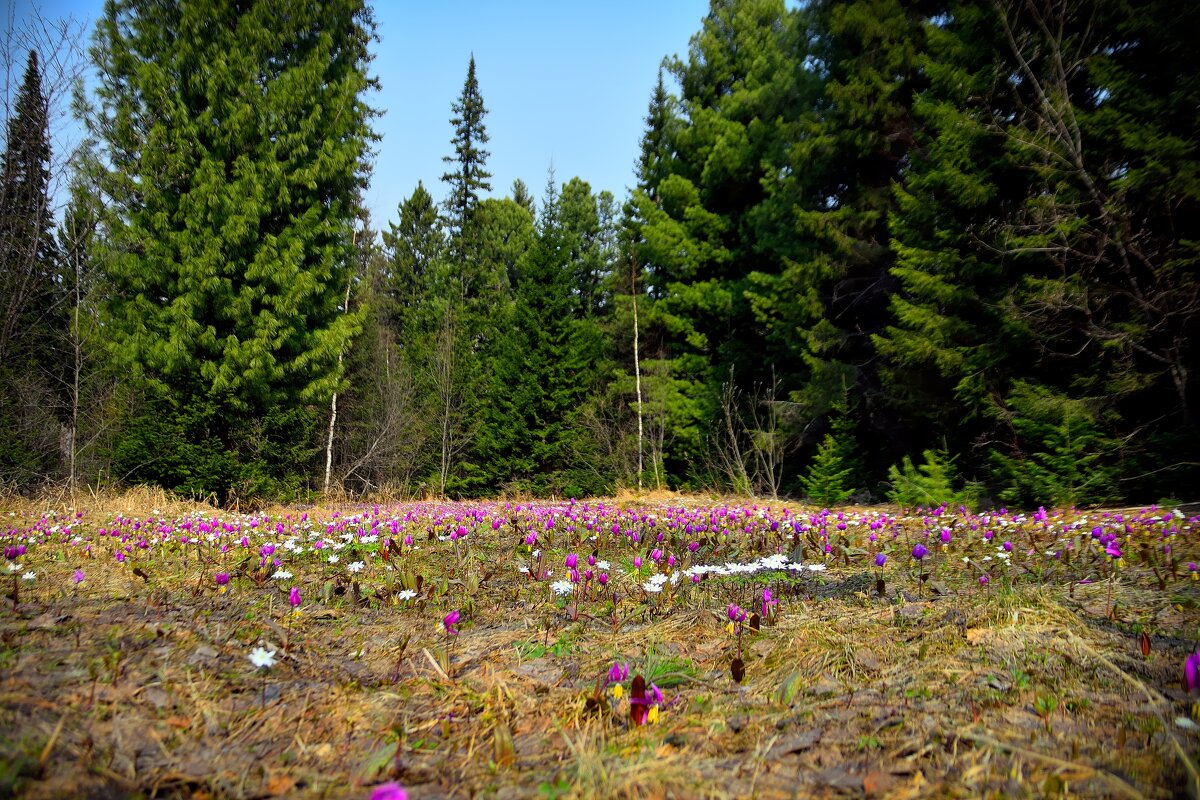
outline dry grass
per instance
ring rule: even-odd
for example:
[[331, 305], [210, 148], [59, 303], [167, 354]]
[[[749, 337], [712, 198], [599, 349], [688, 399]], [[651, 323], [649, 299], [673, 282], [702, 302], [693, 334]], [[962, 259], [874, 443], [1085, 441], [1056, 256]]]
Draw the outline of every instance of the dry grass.
[[[743, 639], [746, 681], [734, 684], [728, 671], [737, 643], [724, 629], [725, 589], [686, 603], [625, 604], [615, 625], [607, 615], [575, 619], [517, 574], [508, 543], [475, 541], [478, 557], [463, 570], [444, 550], [426, 562], [427, 588], [413, 607], [375, 598], [355, 605], [348, 590], [317, 603], [327, 576], [306, 583], [304, 613], [290, 616], [282, 588], [241, 575], [230, 594], [215, 595], [209, 583], [216, 564], [161, 559], [144, 565], [144, 579], [108, 558], [89, 561], [78, 589], [65, 579], [78, 564], [49, 546], [25, 563], [43, 576], [0, 614], [0, 786], [18, 787], [19, 797], [365, 797], [380, 780], [398, 779], [417, 797], [725, 798], [730, 797], [1172, 797], [1195, 789], [1196, 732], [1175, 722], [1190, 709], [1178, 683], [1199, 622], [1190, 582], [1165, 593], [1129, 574], [1109, 601], [1103, 584], [1073, 587], [1027, 582], [985, 591], [968, 582], [933, 597], [894, 573], [888, 598], [852, 589], [853, 566], [780, 590], [779, 622]], [[587, 702], [614, 658], [671, 677], [658, 724], [631, 728], [624, 705]], [[206, 508], [150, 493], [97, 500], [88, 517], [156, 508], [169, 517]], [[275, 650], [280, 662], [268, 673], [255, 672], [246, 655], [259, 645]], [[443, 612], [466, 605], [461, 635], [449, 639], [438, 628]], [[1140, 625], [1153, 632], [1149, 657], [1137, 651]], [[463, 589], [472, 572], [488, 576], [471, 597]], [[447, 594], [434, 586], [438, 574], [448, 577]]]

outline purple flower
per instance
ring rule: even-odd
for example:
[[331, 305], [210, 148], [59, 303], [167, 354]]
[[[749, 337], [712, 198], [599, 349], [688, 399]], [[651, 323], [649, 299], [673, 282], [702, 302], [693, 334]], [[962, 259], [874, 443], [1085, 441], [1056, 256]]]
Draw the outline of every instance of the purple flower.
[[881, 568], [885, 565], [887, 560], [887, 556], [882, 553], [878, 553], [875, 558], [875, 563], [877, 567]]
[[375, 787], [370, 796], [369, 800], [407, 800], [407, 795], [405, 790], [398, 784], [394, 782], [389, 782]]
[[744, 622], [747, 618], [746, 612], [737, 605], [733, 603], [730, 603], [727, 608], [727, 613], [728, 617], [731, 622], [739, 623]]
[[223, 587], [229, 584], [230, 578], [229, 574], [225, 572], [215, 574], [214, 578], [217, 585]]
[[600, 573], [596, 579], [600, 586], [604, 586], [608, 583], [609, 577], [607, 573]]
[[651, 684], [648, 690], [647, 699], [651, 705], [659, 705], [663, 703], [664, 699], [663, 693], [661, 691], [655, 684]]
[[979, 580], [980, 586], [986, 586], [989, 582], [989, 576], [985, 574], [980, 576]]
[[609, 684], [617, 683], [621, 683], [627, 679], [629, 674], [629, 669], [627, 663], [618, 662], [614, 662], [608, 673], [607, 678]]
[[459, 610], [453, 610], [446, 615], [443, 620], [443, 625], [448, 635], [458, 635], [458, 631], [453, 628], [458, 623], [461, 615]]
[[76, 585], [84, 581], [84, 573], [81, 569], [77, 569], [73, 575], [73, 581]]
[[289, 596], [289, 602], [293, 608], [298, 608], [301, 604], [301, 595], [298, 587], [293, 586], [290, 591]]
[[1194, 695], [1200, 693], [1200, 649], [1189, 655], [1185, 661], [1185, 678], [1188, 692]]
[[567, 569], [575, 569], [577, 565], [578, 561], [578, 557], [576, 553], [571, 553], [566, 556], [565, 563]]
[[949, 529], [944, 528], [941, 532], [940, 536], [941, 542], [945, 545], [951, 542], [952, 535]]
[[929, 553], [925, 545], [921, 543], [917, 543], [912, 550], [912, 557], [919, 561]]
[[1122, 553], [1117, 543], [1114, 541], [1108, 544], [1105, 551], [1113, 560], [1122, 558]]
[[769, 589], [764, 588], [761, 606], [761, 616], [766, 618], [771, 607], [777, 605], [778, 605], [778, 599], [774, 599]]
[[1002, 546], [1005, 552], [1012, 552], [1013, 548], [1013, 544], [1009, 541], [1005, 541]]

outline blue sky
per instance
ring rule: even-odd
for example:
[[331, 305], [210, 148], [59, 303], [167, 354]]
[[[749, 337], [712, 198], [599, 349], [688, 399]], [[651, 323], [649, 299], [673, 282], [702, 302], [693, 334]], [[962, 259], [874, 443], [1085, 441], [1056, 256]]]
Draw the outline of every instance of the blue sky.
[[[493, 195], [508, 195], [513, 180], [520, 177], [540, 199], [552, 163], [559, 183], [577, 176], [622, 198], [631, 182], [647, 105], [661, 59], [684, 54], [708, 7], [707, 0], [609, 0], [605, 2], [537, 0], [379, 1], [374, 4], [380, 39], [372, 67], [383, 88], [370, 99], [385, 114], [374, 123], [379, 134], [373, 181], [366, 198], [377, 229], [395, 218], [397, 206], [421, 180], [436, 199], [443, 197], [443, 156], [451, 153], [451, 105], [461, 92], [471, 54], [475, 56], [479, 83], [486, 107]], [[35, 5], [46, 20], [70, 16], [92, 23], [102, 12], [102, 0], [1, 0], [5, 24], [21, 25]]]

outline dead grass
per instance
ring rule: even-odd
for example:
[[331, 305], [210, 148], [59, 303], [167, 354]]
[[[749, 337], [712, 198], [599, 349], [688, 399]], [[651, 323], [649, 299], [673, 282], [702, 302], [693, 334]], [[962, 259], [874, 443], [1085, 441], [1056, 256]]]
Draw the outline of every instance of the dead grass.
[[[426, 567], [431, 579], [414, 607], [373, 598], [355, 606], [348, 591], [316, 603], [325, 578], [307, 583], [304, 613], [289, 617], [283, 589], [240, 576], [232, 593], [216, 596], [205, 579], [213, 564], [154, 562], [143, 579], [107, 558], [85, 563], [86, 581], [76, 589], [65, 579], [77, 565], [49, 548], [27, 563], [45, 576], [0, 613], [0, 780], [21, 797], [365, 797], [380, 780], [399, 779], [414, 797], [730, 798], [735, 797], [1172, 797], [1196, 788], [1197, 732], [1175, 721], [1189, 714], [1189, 699], [1179, 687], [1181, 666], [1200, 620], [1195, 606], [1130, 575], [1116, 586], [1112, 615], [1105, 587], [1018, 583], [1010, 589], [952, 585], [944, 595], [917, 594], [897, 576], [887, 598], [851, 591], [822, 596], [815, 583], [784, 590], [778, 623], [743, 639], [746, 681], [734, 684], [728, 669], [737, 644], [723, 629], [724, 593], [714, 592], [707, 603], [629, 607], [615, 626], [607, 616], [569, 618], [568, 610], [532, 594], [499, 542], [485, 542], [476, 568], [491, 575], [470, 599], [452, 582], [445, 596], [430, 588], [437, 570], [457, 582], [467, 577], [446, 555]], [[600, 675], [617, 658], [637, 669], [668, 663], [673, 683], [657, 725], [631, 727], [624, 707], [606, 698], [589, 705]], [[88, 516], [156, 508], [170, 516], [205, 508], [151, 494], [98, 500]], [[452, 640], [437, 629], [444, 611], [472, 600], [460, 635]], [[276, 651], [279, 663], [264, 676], [246, 658], [256, 645]], [[1140, 626], [1152, 631], [1150, 655], [1137, 651]], [[854, 571], [848, 568], [820, 579], [828, 588]]]

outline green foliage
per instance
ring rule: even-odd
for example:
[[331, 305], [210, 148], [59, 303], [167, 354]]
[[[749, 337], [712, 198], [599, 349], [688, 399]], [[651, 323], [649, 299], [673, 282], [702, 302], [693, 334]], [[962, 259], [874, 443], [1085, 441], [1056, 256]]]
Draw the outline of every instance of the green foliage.
[[[274, 3], [256, 2], [237, 8], [214, 0], [181, 5], [138, 2], [108, 4], [97, 28], [93, 57], [97, 68], [99, 109], [88, 124], [102, 146], [94, 180], [110, 201], [102, 218], [102, 258], [111, 285], [106, 324], [114, 355], [160, 404], [155, 411], [176, 417], [131, 427], [133, 462], [140, 464], [145, 444], [176, 454], [164, 459], [175, 466], [152, 474], [171, 486], [204, 492], [285, 482], [290, 472], [305, 463], [278, 456], [310, 447], [311, 425], [288, 422], [311, 419], [343, 381], [343, 356], [362, 318], [341, 308], [353, 270], [353, 231], [360, 190], [365, 187], [371, 111], [363, 97], [372, 84], [366, 73], [374, 20], [359, 0], [297, 6], [280, 15]], [[234, 443], [235, 434], [254, 435], [263, 434], [263, 443]], [[235, 451], [238, 468], [229, 476], [218, 475]], [[189, 437], [174, 448], [162, 439], [170, 434]], [[194, 456], [202, 461], [194, 466], [179, 462]]]
[[1013, 503], [1052, 503], [1059, 506], [1109, 501], [1115, 494], [1113, 467], [1109, 465], [1107, 456], [1116, 449], [1116, 443], [1102, 434], [1096, 413], [1083, 401], [1066, 397], [1045, 387], [1018, 381], [1008, 399], [1009, 423], [1019, 438], [1021, 449], [1011, 453], [993, 452], [992, 457], [996, 472], [1007, 484], [999, 495], [1000, 499]]
[[916, 467], [909, 456], [904, 456], [900, 464], [890, 467], [888, 473], [890, 487], [887, 493], [888, 500], [905, 508], [934, 507], [956, 503], [974, 505], [975, 499], [972, 492], [955, 489], [956, 477], [952, 458], [943, 450], [926, 450], [923, 454], [923, 463]]
[[846, 464], [847, 460], [842, 443], [831, 434], [826, 434], [820, 444], [808, 470], [801, 482], [805, 497], [812, 503], [828, 507], [843, 503], [857, 491], [848, 484], [853, 468]]
[[452, 141], [455, 154], [442, 157], [453, 168], [442, 175], [442, 180], [450, 186], [446, 204], [452, 246], [457, 257], [474, 255], [470, 246], [475, 236], [471, 229], [476, 208], [480, 200], [480, 193], [492, 189], [488, 180], [491, 176], [484, 167], [490, 153], [481, 147], [489, 141], [483, 118], [487, 113], [477, 80], [475, 60], [472, 53], [462, 93], [452, 107], [455, 116], [450, 120], [455, 132]]
[[60, 260], [52, 232], [54, 220], [49, 197], [50, 173], [50, 136], [48, 110], [37, 53], [32, 50], [6, 126], [6, 140], [0, 168], [0, 425], [5, 432], [0, 448], [0, 481], [26, 485], [57, 477], [60, 468], [59, 429], [63, 414], [66, 361], [61, 347], [67, 322], [66, 304], [57, 275]]

